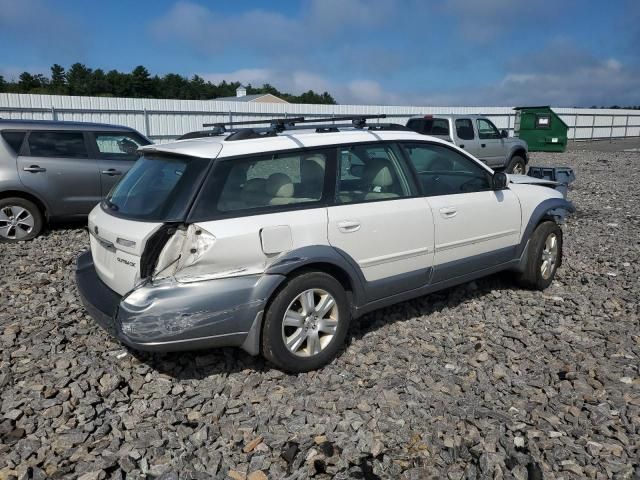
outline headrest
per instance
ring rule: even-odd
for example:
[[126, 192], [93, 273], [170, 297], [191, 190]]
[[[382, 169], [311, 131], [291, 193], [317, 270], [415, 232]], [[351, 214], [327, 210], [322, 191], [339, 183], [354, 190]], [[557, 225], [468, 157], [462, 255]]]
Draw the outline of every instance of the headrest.
[[319, 155], [314, 155], [307, 157], [303, 160], [301, 168], [301, 175], [304, 180], [313, 180], [317, 181], [322, 182], [324, 178], [324, 171], [325, 161], [323, 157]]
[[268, 177], [266, 187], [267, 194], [273, 197], [281, 197], [288, 198], [293, 197], [294, 191], [294, 186], [292, 180], [288, 175], [281, 173], [274, 173]]
[[235, 165], [230, 172], [226, 183], [234, 185], [240, 185], [246, 182], [247, 168], [243, 165]]
[[265, 193], [267, 180], [263, 178], [252, 178], [254, 179], [247, 180], [243, 187], [243, 192], [256, 192]]
[[393, 185], [393, 177], [389, 165], [389, 161], [385, 159], [374, 158], [367, 161], [365, 169], [365, 178], [369, 184], [373, 186], [386, 187]]

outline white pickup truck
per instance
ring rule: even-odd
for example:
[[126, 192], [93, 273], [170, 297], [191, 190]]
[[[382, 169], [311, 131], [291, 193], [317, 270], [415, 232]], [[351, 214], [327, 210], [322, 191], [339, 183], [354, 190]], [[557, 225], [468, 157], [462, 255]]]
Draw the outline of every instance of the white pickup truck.
[[499, 131], [489, 119], [481, 115], [451, 114], [429, 115], [409, 118], [406, 127], [419, 133], [444, 139], [465, 150], [489, 166], [493, 169], [505, 169], [507, 173], [520, 174], [525, 174], [528, 157], [528, 145], [519, 138], [509, 137], [506, 130]]

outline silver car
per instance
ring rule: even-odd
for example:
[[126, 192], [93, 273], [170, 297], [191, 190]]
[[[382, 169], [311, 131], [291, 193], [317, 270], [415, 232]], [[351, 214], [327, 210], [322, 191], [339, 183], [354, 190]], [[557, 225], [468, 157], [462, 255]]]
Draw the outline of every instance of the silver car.
[[440, 114], [412, 117], [407, 123], [407, 127], [419, 133], [444, 139], [463, 149], [483, 162], [493, 169], [503, 169], [508, 173], [524, 175], [528, 161], [528, 147], [526, 142], [519, 138], [509, 137], [506, 130], [499, 131], [495, 125], [485, 116], [465, 114]]
[[138, 157], [137, 148], [152, 143], [137, 131], [128, 127], [91, 123], [43, 121], [0, 120], [0, 242], [13, 242], [32, 239], [40, 233], [45, 223], [55, 220], [86, 217], [91, 210], [130, 168]]

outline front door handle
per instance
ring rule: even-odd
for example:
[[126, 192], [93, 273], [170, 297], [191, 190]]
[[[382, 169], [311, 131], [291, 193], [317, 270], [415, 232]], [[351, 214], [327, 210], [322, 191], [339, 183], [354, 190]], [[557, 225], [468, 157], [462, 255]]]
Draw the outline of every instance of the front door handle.
[[122, 172], [118, 170], [111, 168], [112, 169], [103, 170], [101, 173], [105, 175], [114, 176], [122, 175]]
[[484, 148], [486, 147], [486, 144], [483, 143], [482, 145], [481, 143], [481, 147]]
[[439, 210], [440, 213], [442, 217], [446, 219], [455, 217], [457, 214], [457, 209], [454, 207], [444, 207]]
[[41, 167], [38, 165], [32, 165], [28, 167], [24, 167], [23, 170], [27, 172], [37, 173], [42, 172], [46, 172], [46, 168]]
[[464, 144], [460, 144], [459, 146], [460, 148], [464, 148], [466, 146]]
[[361, 226], [360, 222], [353, 220], [346, 220], [344, 221], [338, 222], [338, 227], [341, 232], [346, 233], [352, 233], [358, 231], [361, 227]]

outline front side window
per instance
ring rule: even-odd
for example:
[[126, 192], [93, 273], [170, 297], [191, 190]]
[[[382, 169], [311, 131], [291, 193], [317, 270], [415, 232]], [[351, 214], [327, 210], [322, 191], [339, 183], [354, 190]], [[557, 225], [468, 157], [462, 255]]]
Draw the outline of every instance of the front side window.
[[452, 149], [441, 145], [416, 143], [418, 144], [403, 144], [403, 148], [417, 172], [424, 194], [429, 196], [455, 194], [491, 190], [491, 176], [485, 169], [472, 160]]
[[38, 131], [33, 131], [29, 134], [28, 143], [31, 156], [42, 157], [73, 158], [87, 158], [87, 152], [83, 132], [66, 132]]
[[500, 139], [501, 137], [499, 132], [497, 128], [489, 121], [485, 119], [477, 119], [478, 135], [480, 139]]
[[148, 144], [144, 139], [132, 133], [95, 133], [94, 136], [97, 149], [100, 157], [108, 159], [128, 159], [135, 160], [138, 156], [136, 152], [138, 148]]
[[350, 203], [401, 198], [411, 196], [411, 190], [407, 175], [403, 170], [398, 151], [391, 146], [378, 144], [374, 145], [356, 145], [338, 148], [339, 172], [338, 187], [336, 193], [336, 203]]
[[105, 207], [119, 216], [140, 220], [161, 221], [180, 220], [188, 208], [194, 193], [201, 183], [207, 164], [211, 160], [181, 156], [171, 156], [145, 155], [139, 159], [116, 186], [111, 190], [104, 203]]
[[455, 124], [457, 137], [462, 140], [473, 140], [475, 137], [472, 121], [469, 119], [456, 119]]

